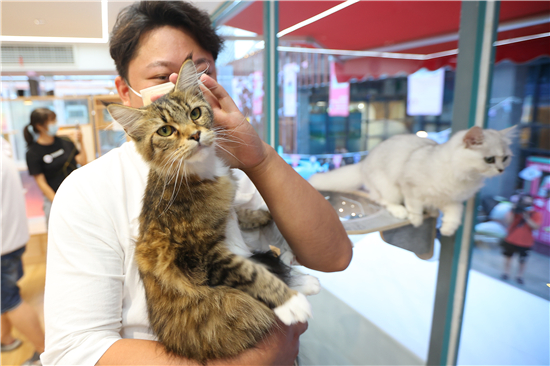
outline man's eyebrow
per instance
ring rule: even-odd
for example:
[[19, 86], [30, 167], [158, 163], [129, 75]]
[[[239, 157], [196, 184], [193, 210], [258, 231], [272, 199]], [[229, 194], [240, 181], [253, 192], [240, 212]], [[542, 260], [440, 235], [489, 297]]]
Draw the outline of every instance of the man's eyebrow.
[[175, 64], [171, 62], [163, 60], [158, 60], [160, 61], [155, 61], [147, 65], [146, 68], [163, 67], [168, 67], [175, 66]]

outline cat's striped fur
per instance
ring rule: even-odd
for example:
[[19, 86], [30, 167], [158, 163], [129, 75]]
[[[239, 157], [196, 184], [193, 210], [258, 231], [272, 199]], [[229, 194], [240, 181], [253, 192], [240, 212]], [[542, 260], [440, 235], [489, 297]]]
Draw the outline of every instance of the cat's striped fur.
[[276, 315], [287, 324], [306, 320], [310, 313], [309, 304], [304, 296], [291, 289], [279, 278], [258, 262], [233, 254], [224, 243], [227, 223], [236, 188], [229, 172], [214, 152], [213, 112], [199, 89], [197, 72], [191, 60], [187, 60], [182, 67], [174, 90], [149, 106], [138, 109], [110, 104], [108, 110], [136, 143], [136, 148], [150, 167], [140, 220], [140, 231], [135, 250], [135, 259], [145, 288], [150, 325], [158, 340], [172, 353], [204, 363], [208, 360], [234, 356], [259, 342], [276, 325]]

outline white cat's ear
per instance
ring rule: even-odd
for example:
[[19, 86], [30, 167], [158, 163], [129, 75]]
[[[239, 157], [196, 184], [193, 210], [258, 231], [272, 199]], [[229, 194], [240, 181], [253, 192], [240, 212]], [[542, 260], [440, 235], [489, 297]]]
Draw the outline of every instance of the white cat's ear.
[[473, 146], [480, 145], [483, 143], [484, 139], [483, 133], [483, 129], [477, 126], [473, 126], [475, 127], [470, 128], [464, 137], [463, 140], [466, 145], [466, 147], [470, 147]]
[[184, 91], [193, 90], [200, 91], [197, 72], [194, 62], [190, 58], [185, 61], [180, 69], [177, 80], [175, 89], [180, 91]]
[[499, 131], [503, 138], [507, 140], [509, 144], [511, 143], [512, 139], [513, 139], [517, 136], [518, 132], [517, 125], [515, 125], [510, 127]]
[[106, 107], [108, 111], [115, 121], [121, 125], [130, 137], [135, 138], [134, 133], [137, 128], [137, 122], [144, 116], [144, 111], [134, 108], [118, 104], [110, 104]]

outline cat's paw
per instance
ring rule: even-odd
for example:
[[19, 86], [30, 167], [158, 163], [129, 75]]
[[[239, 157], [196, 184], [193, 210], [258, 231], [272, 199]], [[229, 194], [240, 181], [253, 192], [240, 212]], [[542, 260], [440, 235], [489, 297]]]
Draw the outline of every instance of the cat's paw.
[[454, 234], [460, 225], [459, 223], [447, 222], [443, 222], [441, 228], [440, 226], [440, 231], [441, 235], [448, 236], [450, 236]]
[[308, 275], [299, 275], [291, 280], [291, 289], [295, 290], [307, 296], [315, 295], [319, 293], [321, 288], [319, 280], [316, 277]]
[[296, 323], [301, 322], [306, 322], [309, 317], [310, 319], [312, 315], [311, 310], [311, 306], [304, 294], [297, 293], [282, 305], [274, 309], [274, 311], [278, 318], [285, 324], [289, 326]]
[[386, 206], [387, 211], [393, 216], [399, 219], [406, 219], [408, 215], [408, 212], [405, 207], [401, 205], [390, 204]]
[[411, 224], [415, 227], [419, 227], [422, 225], [423, 221], [423, 215], [419, 214], [415, 214], [409, 213], [408, 216], [408, 218]]
[[279, 257], [282, 262], [288, 266], [299, 265], [294, 254], [293, 255], [292, 251], [288, 251], [283, 253], [279, 256]]

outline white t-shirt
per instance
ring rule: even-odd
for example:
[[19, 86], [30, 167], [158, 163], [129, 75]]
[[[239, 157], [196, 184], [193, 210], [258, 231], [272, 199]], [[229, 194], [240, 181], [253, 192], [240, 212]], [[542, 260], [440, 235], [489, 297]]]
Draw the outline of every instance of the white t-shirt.
[[25, 195], [19, 172], [11, 156], [11, 150], [8, 144], [3, 138], [1, 142], [2, 146], [1, 167], [2, 171], [1, 178], [1, 187], [2, 195], [1, 199], [2, 211], [1, 225], [0, 229], [1, 233], [1, 255], [7, 254], [15, 251], [25, 246], [29, 239], [28, 221], [26, 216]]
[[[51, 213], [49, 228], [46, 283], [44, 308], [46, 335], [46, 350], [41, 357], [43, 364], [93, 365], [114, 342], [122, 338], [156, 339], [149, 328], [147, 316], [145, 294], [134, 259], [134, 246], [139, 230], [138, 221], [149, 168], [137, 152], [133, 142], [129, 142], [102, 157], [71, 173], [65, 180], [56, 194]], [[237, 254], [250, 255], [249, 246], [265, 250], [274, 232], [273, 228], [247, 236], [245, 245], [234, 214], [229, 221], [227, 235], [230, 247]], [[234, 174], [238, 179], [238, 189], [235, 205], [252, 209], [266, 208], [263, 199], [244, 173], [234, 170]]]

